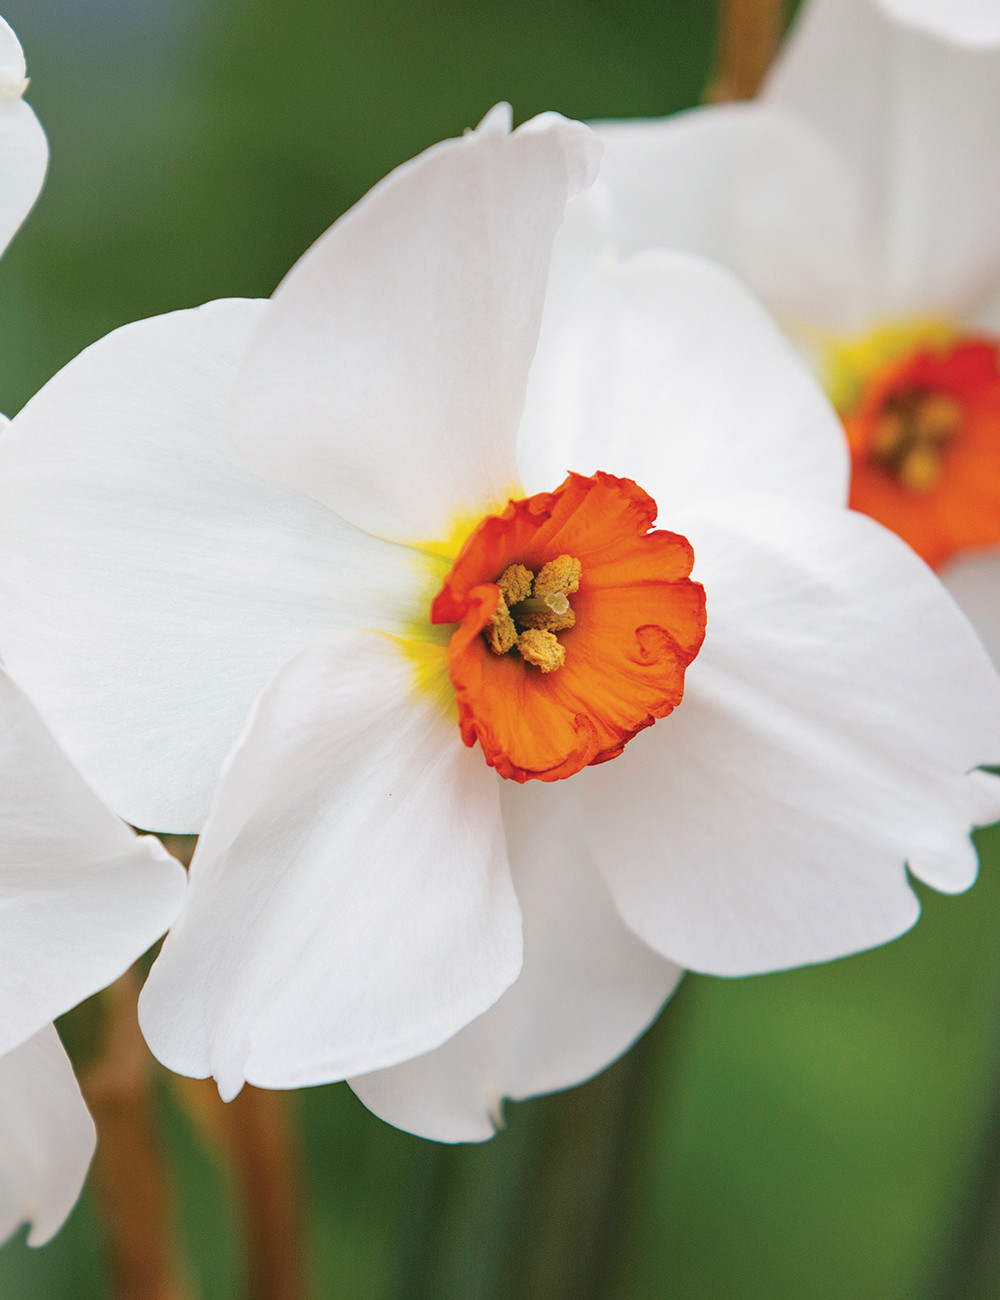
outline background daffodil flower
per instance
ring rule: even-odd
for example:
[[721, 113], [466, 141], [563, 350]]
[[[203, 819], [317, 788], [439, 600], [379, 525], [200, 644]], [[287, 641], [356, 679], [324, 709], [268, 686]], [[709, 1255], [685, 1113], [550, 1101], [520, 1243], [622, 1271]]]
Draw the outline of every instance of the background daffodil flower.
[[938, 4], [930, 0], [808, 0], [756, 101], [700, 108], [660, 121], [604, 123], [597, 128], [608, 149], [597, 191], [575, 220], [590, 224], [624, 255], [649, 247], [687, 249], [727, 264], [760, 296], [812, 363], [845, 420], [855, 464], [851, 503], [895, 530], [940, 572], [996, 659], [1000, 656], [1000, 279], [1000, 13], [993, 3]]

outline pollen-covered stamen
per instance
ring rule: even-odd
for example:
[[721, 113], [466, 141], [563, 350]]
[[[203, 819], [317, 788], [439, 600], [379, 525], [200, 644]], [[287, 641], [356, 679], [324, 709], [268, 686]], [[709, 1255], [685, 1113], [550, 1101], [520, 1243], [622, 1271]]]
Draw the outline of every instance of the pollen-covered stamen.
[[[576, 617], [569, 603], [568, 594], [578, 591], [582, 574], [582, 563], [570, 555], [561, 555], [542, 566], [537, 575], [522, 564], [510, 564], [496, 580], [502, 594], [497, 608], [483, 633], [492, 651], [500, 656], [517, 646], [526, 662], [538, 667], [544, 672], [553, 671], [565, 662], [565, 649], [553, 634], [575, 627]], [[525, 641], [527, 632], [533, 634]]]
[[534, 574], [523, 565], [514, 564], [509, 566], [497, 580], [501, 593], [500, 601], [489, 623], [484, 630], [484, 635], [492, 651], [498, 655], [506, 654], [518, 644], [518, 628], [510, 614], [510, 607], [530, 596]]
[[531, 596], [535, 576], [531, 570], [520, 564], [512, 564], [507, 567], [501, 576], [497, 579], [497, 583], [500, 587], [503, 598], [509, 608], [518, 604]]
[[518, 641], [518, 632], [502, 594], [497, 607], [490, 621], [484, 629], [483, 633], [492, 651], [499, 655], [505, 654], [515, 647]]
[[537, 667], [544, 673], [549, 673], [563, 666], [566, 658], [566, 650], [553, 633], [541, 630], [527, 629], [520, 634], [518, 648], [523, 659], [527, 662]]
[[937, 485], [941, 477], [943, 452], [959, 431], [964, 415], [962, 404], [949, 394], [924, 388], [912, 387], [898, 390], [886, 399], [876, 425], [869, 453], [872, 462], [913, 492], [928, 492]]
[[580, 560], [568, 555], [560, 555], [543, 566], [535, 579], [533, 595], [544, 598], [550, 595], [573, 594], [579, 590], [582, 568]]

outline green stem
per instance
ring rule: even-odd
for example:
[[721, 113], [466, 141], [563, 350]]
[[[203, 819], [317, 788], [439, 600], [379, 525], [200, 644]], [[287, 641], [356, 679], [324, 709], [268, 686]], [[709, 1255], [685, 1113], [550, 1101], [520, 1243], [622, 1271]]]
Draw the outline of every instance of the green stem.
[[660, 1041], [675, 1032], [687, 1001], [683, 984], [656, 1024], [629, 1053], [596, 1078], [578, 1088], [506, 1107], [506, 1129], [482, 1146], [423, 1145], [408, 1198], [411, 1208], [405, 1228], [394, 1300], [603, 1300], [611, 1293], [624, 1238], [633, 1172], [642, 1134], [651, 1062], [661, 1055]]
[[994, 1300], [1000, 1293], [1000, 1069], [997, 1075], [998, 1084], [972, 1166], [965, 1195], [961, 1203], [949, 1247], [926, 1292], [926, 1300]]

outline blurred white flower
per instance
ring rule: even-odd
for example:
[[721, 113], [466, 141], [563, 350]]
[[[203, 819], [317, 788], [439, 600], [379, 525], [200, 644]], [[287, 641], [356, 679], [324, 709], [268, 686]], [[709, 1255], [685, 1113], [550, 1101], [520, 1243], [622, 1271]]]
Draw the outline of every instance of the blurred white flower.
[[990, 47], [1000, 43], [1000, 3], [996, 0], [877, 0], [878, 5], [889, 17], [960, 45], [972, 48]]
[[44, 1244], [59, 1230], [79, 1196], [95, 1146], [95, 1130], [69, 1061], [53, 1025], [48, 1024], [22, 1044], [0, 1057], [0, 1241], [6, 1240], [25, 1222], [32, 1224], [27, 1243], [34, 1246]]
[[[115, 979], [163, 933], [180, 908], [185, 886], [184, 871], [153, 838], [139, 838], [101, 803], [66, 760], [19, 689], [0, 669], [0, 1125], [0, 1241], [30, 1221], [29, 1243], [40, 1245], [58, 1230], [79, 1194], [94, 1146], [94, 1128], [51, 1020]], [[0, 18], [0, 253], [35, 201], [45, 173], [48, 143], [33, 113], [19, 97], [26, 84], [23, 54], [14, 32]]]
[[7, 23], [0, 17], [0, 253], [4, 250], [32, 207], [41, 189], [47, 168], [48, 150], [46, 137], [33, 111], [22, 97], [28, 85], [24, 55], [16, 35]]
[[115, 979], [165, 931], [180, 909], [185, 889], [184, 870], [153, 837], [138, 837], [94, 796], [50, 737], [33, 708], [9, 678], [0, 671], [0, 988], [3, 994], [0, 1033], [0, 1240], [26, 1220], [32, 1221], [31, 1244], [40, 1244], [55, 1232], [79, 1194], [93, 1147], [93, 1127], [54, 1030], [48, 1022]]
[[[891, 534], [844, 508], [848, 462], [837, 418], [778, 330], [728, 274], [684, 255], [648, 254], [620, 266], [594, 258], [542, 308], [551, 249], [567, 198], [590, 182], [596, 147], [587, 129], [548, 114], [513, 132], [499, 109], [474, 134], [438, 145], [392, 174], [316, 243], [267, 302], [225, 301], [128, 326], [94, 345], [56, 376], [14, 421], [0, 449], [0, 648], [68, 750], [109, 803], [137, 825], [201, 833], [186, 908], [153, 967], [139, 1009], [152, 1050], [175, 1071], [217, 1078], [226, 1097], [245, 1081], [283, 1088], [348, 1077], [367, 1104], [394, 1123], [447, 1141], [489, 1137], [500, 1100], [570, 1085], [604, 1067], [650, 1023], [685, 966], [726, 974], [768, 970], [848, 953], [899, 935], [919, 913], [904, 867], [941, 890], [963, 890], [976, 875], [969, 826], [1000, 814], [1000, 782], [972, 768], [999, 755], [1000, 685], [978, 642], [930, 572]], [[633, 479], [654, 495], [668, 532], [648, 532], [657, 507]]]
[[[662, 121], [602, 124], [598, 129], [608, 148], [598, 193], [588, 207], [578, 204], [577, 223], [602, 232], [624, 255], [648, 247], [683, 248], [727, 264], [755, 290], [814, 364], [845, 421], [855, 462], [850, 503], [895, 530], [941, 573], [1000, 663], [1000, 53], [983, 47], [1000, 42], [1000, 6], [993, 1], [810, 0], [756, 102], [698, 109]], [[948, 42], [883, 16], [882, 7], [901, 20], [953, 38]]]

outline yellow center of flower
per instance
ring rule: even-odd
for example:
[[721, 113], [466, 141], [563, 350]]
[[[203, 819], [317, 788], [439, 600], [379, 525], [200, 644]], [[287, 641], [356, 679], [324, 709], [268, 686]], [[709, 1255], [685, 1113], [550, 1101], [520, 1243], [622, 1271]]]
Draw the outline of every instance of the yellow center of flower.
[[881, 328], [858, 340], [826, 342], [827, 386], [844, 424], [852, 456], [851, 507], [873, 517], [905, 539], [928, 563], [936, 567], [961, 551], [996, 545], [1000, 540], [1000, 349], [995, 338], [961, 334], [941, 322], [926, 321]]
[[944, 350], [957, 338], [954, 328], [945, 320], [926, 318], [911, 321], [886, 323], [860, 336], [846, 338], [822, 335], [813, 340], [821, 361], [821, 373], [824, 386], [838, 412], [844, 417], [855, 409], [872, 381], [887, 369], [918, 350]]

